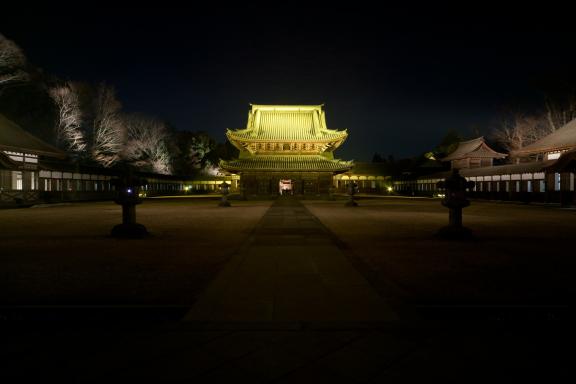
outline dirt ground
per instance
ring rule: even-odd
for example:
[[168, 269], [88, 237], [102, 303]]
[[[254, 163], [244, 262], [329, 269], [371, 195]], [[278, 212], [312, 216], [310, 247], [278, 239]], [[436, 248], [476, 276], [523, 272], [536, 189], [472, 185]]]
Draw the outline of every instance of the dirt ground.
[[390, 283], [383, 287], [404, 301], [421, 305], [461, 304], [466, 305], [558, 305], [567, 303], [574, 294], [572, 275], [576, 263], [573, 254], [576, 225], [576, 210], [539, 206], [489, 202], [473, 202], [471, 206], [464, 209], [464, 225], [472, 229], [476, 237], [475, 241], [450, 241], [438, 239], [434, 235], [439, 228], [447, 224], [447, 209], [442, 207], [439, 200], [423, 199], [383, 198], [359, 200], [360, 206], [354, 208], [344, 207], [342, 202], [307, 201], [305, 205], [315, 215], [341, 240], [351, 255], [372, 271], [377, 281]]
[[[234, 202], [232, 208], [217, 208], [215, 200], [193, 199], [146, 201], [138, 210], [138, 221], [146, 225], [154, 236], [144, 240], [119, 240], [108, 237], [109, 230], [120, 221], [120, 208], [112, 203], [74, 204], [32, 209], [0, 210], [0, 336], [3, 342], [0, 357], [4, 364], [0, 376], [21, 382], [55, 377], [60, 382], [103, 382], [118, 377], [140, 382], [186, 381], [211, 383], [225, 381], [301, 383], [315, 381], [373, 383], [438, 379], [458, 383], [467, 377], [525, 379], [559, 382], [570, 374], [571, 321], [541, 321], [542, 317], [508, 319], [488, 314], [472, 319], [452, 312], [430, 316], [426, 309], [414, 311], [439, 321], [387, 323], [371, 327], [364, 323], [279, 324], [277, 328], [268, 323], [210, 325], [181, 321], [203, 286], [212, 279], [231, 254], [247, 240], [271, 202]], [[465, 210], [464, 223], [476, 233], [477, 241], [452, 242], [436, 239], [433, 234], [447, 222], [447, 213], [438, 200], [380, 198], [360, 200], [360, 207], [344, 208], [344, 201], [308, 201], [304, 203], [333, 233], [338, 246], [383, 294], [386, 300], [393, 296], [412, 304], [468, 304], [507, 305], [566, 303], [573, 295], [573, 249], [576, 211], [536, 206], [475, 202]], [[122, 310], [71, 306], [52, 308], [13, 308], [16, 304], [119, 304]], [[124, 308], [129, 304], [144, 304], [145, 309]], [[177, 309], [156, 308], [162, 305], [180, 305]], [[281, 228], [270, 236], [284, 236]]]
[[145, 225], [151, 234], [150, 238], [139, 240], [123, 240], [111, 238], [109, 234], [112, 227], [121, 221], [121, 207], [111, 202], [81, 203], [34, 208], [0, 210], [0, 304], [50, 304], [123, 305], [127, 304], [168, 305], [190, 305], [195, 299], [197, 294], [247, 238], [271, 202], [234, 202], [231, 208], [218, 208], [216, 200], [192, 199], [147, 200], [137, 208], [137, 221]]
[[[112, 203], [82, 203], [36, 208], [0, 210], [0, 305], [25, 304], [190, 305], [204, 286], [210, 281], [234, 252], [242, 245], [272, 201], [234, 201], [231, 209], [216, 207], [216, 200], [196, 199], [148, 200], [138, 207], [138, 221], [146, 226], [153, 236], [143, 240], [120, 240], [109, 237], [110, 229], [120, 221], [120, 207]], [[352, 258], [357, 260], [388, 295], [392, 295], [404, 302], [419, 304], [500, 304], [504, 305], [563, 304], [575, 293], [571, 275], [575, 265], [571, 250], [576, 229], [576, 210], [514, 204], [475, 202], [464, 211], [464, 224], [474, 231], [476, 241], [458, 242], [437, 239], [433, 234], [447, 222], [447, 211], [438, 200], [422, 199], [378, 198], [360, 200], [360, 207], [345, 208], [342, 201], [306, 201], [304, 205], [335, 234]]]

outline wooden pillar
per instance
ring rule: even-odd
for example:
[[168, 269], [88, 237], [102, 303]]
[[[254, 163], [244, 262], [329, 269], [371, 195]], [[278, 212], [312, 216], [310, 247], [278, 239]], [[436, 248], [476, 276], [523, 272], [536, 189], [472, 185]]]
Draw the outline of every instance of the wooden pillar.
[[570, 172], [562, 172], [560, 178], [560, 202], [561, 206], [569, 206], [573, 200], [572, 194], [574, 193], [570, 191]]

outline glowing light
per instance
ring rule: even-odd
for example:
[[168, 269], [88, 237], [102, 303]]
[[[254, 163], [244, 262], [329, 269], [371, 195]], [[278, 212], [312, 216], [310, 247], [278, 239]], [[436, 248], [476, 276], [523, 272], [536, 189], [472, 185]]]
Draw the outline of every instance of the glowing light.
[[393, 190], [393, 188], [391, 187], [387, 187], [387, 191], [390, 192], [394, 191]]
[[130, 188], [128, 188], [127, 191], [128, 194], [132, 194], [133, 190]]

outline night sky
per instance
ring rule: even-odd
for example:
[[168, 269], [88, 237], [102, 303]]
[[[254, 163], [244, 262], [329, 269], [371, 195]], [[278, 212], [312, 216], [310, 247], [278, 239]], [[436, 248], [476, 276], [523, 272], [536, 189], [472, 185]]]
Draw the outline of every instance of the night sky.
[[218, 7], [190, 8], [89, 8], [93, 5], [67, 11], [46, 9], [32, 15], [15, 12], [15, 17], [1, 21], [0, 31], [22, 47], [32, 63], [48, 72], [72, 80], [109, 83], [115, 86], [126, 110], [160, 117], [181, 130], [204, 130], [222, 142], [226, 128], [245, 128], [249, 104], [325, 104], [329, 129], [349, 129], [349, 139], [337, 152], [337, 158], [369, 161], [375, 152], [400, 157], [417, 155], [434, 147], [448, 130], [456, 130], [468, 138], [478, 131], [485, 134], [497, 122], [502, 111], [510, 108], [531, 111], [541, 106], [544, 94], [574, 88], [576, 84], [575, 32], [567, 10], [559, 8], [551, 11], [523, 8], [507, 9], [469, 4], [463, 9], [420, 8], [416, 5], [379, 9], [349, 3], [345, 6], [310, 6], [303, 3], [285, 3], [284, 8], [248, 6], [231, 10], [222, 3]]

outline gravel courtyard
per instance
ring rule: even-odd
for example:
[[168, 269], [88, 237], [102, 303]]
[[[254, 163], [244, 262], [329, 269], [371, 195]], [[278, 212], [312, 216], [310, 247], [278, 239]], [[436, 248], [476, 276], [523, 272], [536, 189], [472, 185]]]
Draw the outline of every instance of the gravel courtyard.
[[[191, 305], [204, 287], [248, 238], [272, 201], [235, 201], [230, 209], [218, 208], [214, 199], [148, 199], [138, 207], [138, 221], [146, 225], [153, 236], [143, 240], [120, 240], [109, 237], [109, 231], [120, 219], [120, 207], [109, 202], [84, 203], [25, 209], [0, 210], [0, 302], [4, 305], [84, 304], [89, 305]], [[570, 274], [575, 264], [570, 251], [576, 231], [576, 211], [549, 207], [477, 202], [464, 210], [464, 224], [473, 230], [478, 239], [468, 242], [453, 242], [434, 238], [435, 231], [447, 222], [447, 211], [438, 200], [393, 198], [360, 199], [360, 207], [345, 208], [342, 201], [305, 201], [305, 205], [335, 236], [354, 264], [384, 296], [393, 297], [397, 302], [418, 305], [563, 305], [574, 292]]]
[[434, 235], [439, 228], [447, 224], [448, 210], [440, 205], [440, 200], [399, 198], [361, 199], [357, 208], [346, 208], [339, 202], [306, 202], [307, 208], [323, 222], [340, 240], [351, 256], [372, 275], [372, 280], [383, 291], [398, 297], [402, 302], [425, 306], [458, 305], [544, 306], [566, 304], [575, 293], [571, 275], [576, 263], [572, 255], [574, 234], [576, 230], [576, 210], [550, 207], [476, 201], [464, 210], [464, 224], [474, 232], [476, 239], [471, 241], [450, 241], [438, 239]]
[[360, 207], [346, 208], [343, 201], [276, 201], [235, 201], [232, 208], [217, 208], [215, 199], [148, 199], [138, 209], [138, 221], [146, 225], [153, 236], [143, 240], [119, 240], [108, 237], [109, 229], [120, 220], [120, 208], [112, 203], [90, 203], [0, 211], [0, 335], [4, 343], [0, 357], [6, 363], [0, 377], [35, 379], [57, 378], [62, 382], [105, 382], [115, 379], [152, 383], [182, 380], [211, 383], [224, 381], [301, 383], [321, 380], [348, 383], [404, 382], [449, 377], [458, 382], [470, 378], [538, 378], [555, 381], [570, 370], [566, 325], [573, 323], [557, 308], [567, 308], [574, 290], [571, 281], [574, 263], [571, 252], [576, 211], [547, 207], [477, 202], [465, 210], [464, 221], [474, 232], [477, 240], [464, 242], [441, 241], [433, 233], [447, 222], [447, 213], [438, 200], [393, 198], [360, 199]]
[[152, 305], [190, 305], [194, 300], [199, 290], [211, 279], [246, 238], [272, 202], [236, 202], [232, 208], [219, 208], [215, 200], [190, 198], [186, 199], [149, 199], [137, 207], [137, 221], [145, 225], [153, 236], [142, 240], [123, 240], [111, 238], [109, 234], [112, 227], [121, 221], [121, 207], [111, 202], [82, 203], [25, 209], [0, 210], [0, 303], [5, 304], [19, 304]]

